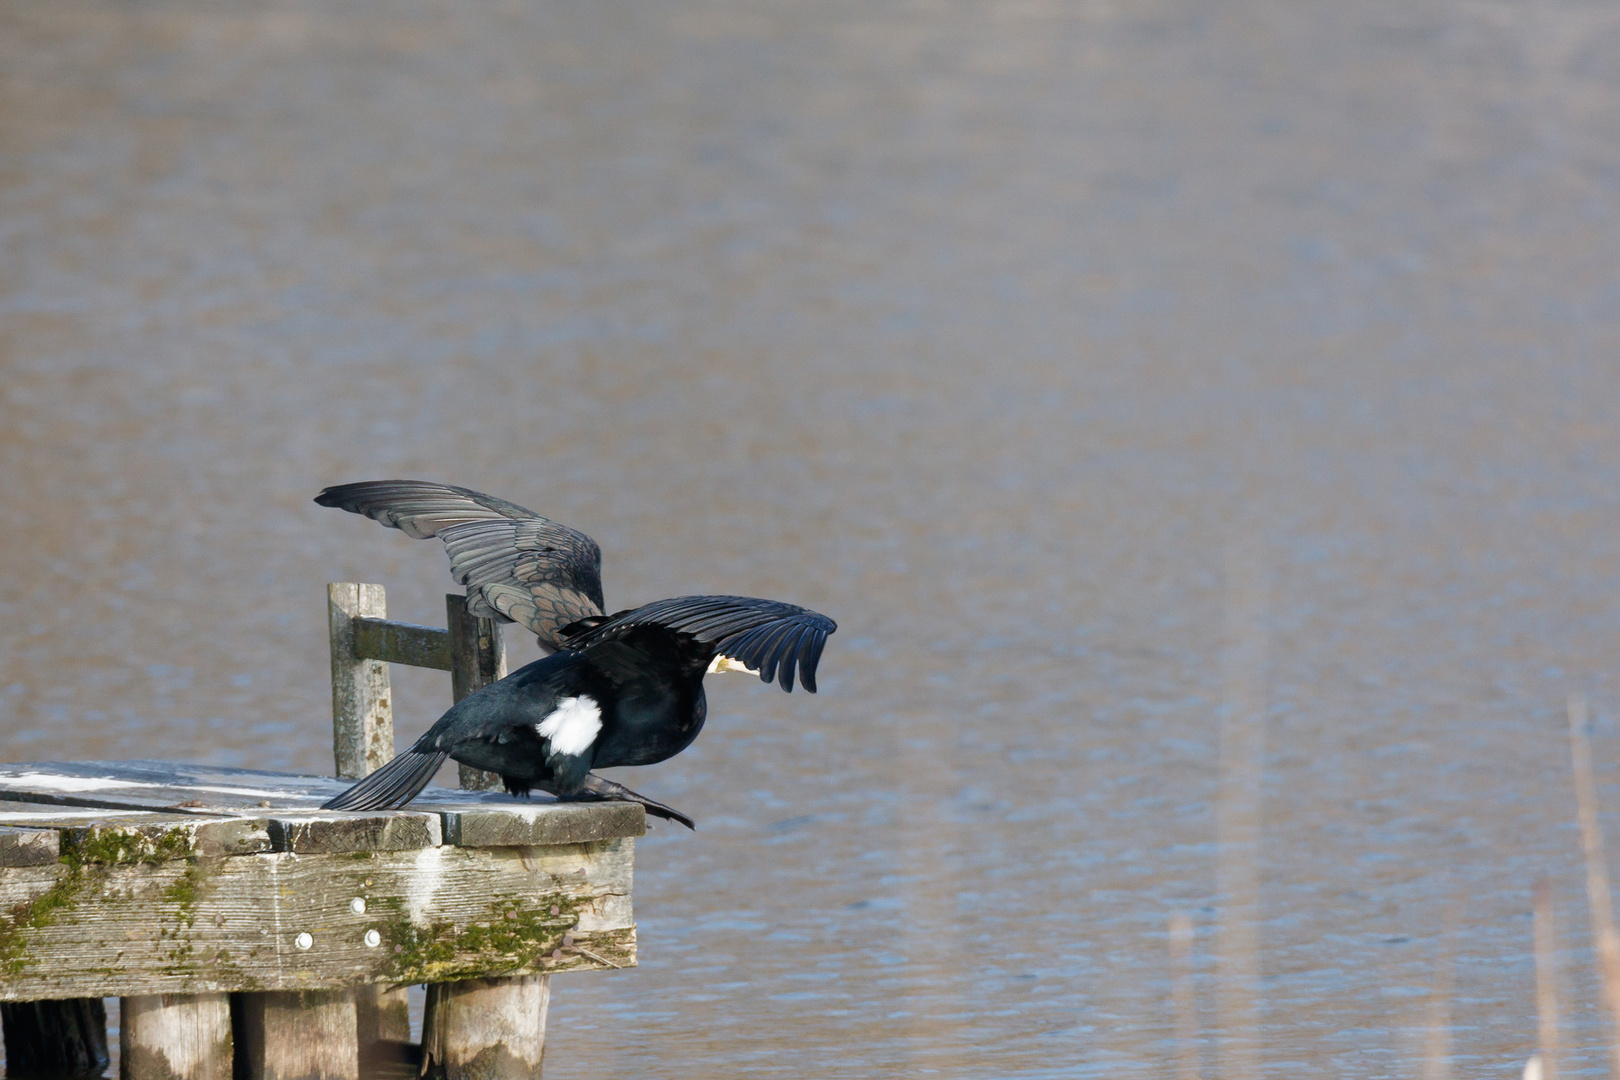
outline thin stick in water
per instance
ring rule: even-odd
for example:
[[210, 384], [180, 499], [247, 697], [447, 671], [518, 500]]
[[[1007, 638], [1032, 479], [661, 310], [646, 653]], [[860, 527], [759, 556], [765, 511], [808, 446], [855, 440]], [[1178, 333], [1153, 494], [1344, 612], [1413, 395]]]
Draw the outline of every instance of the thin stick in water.
[[1451, 1020], [1450, 1010], [1453, 980], [1453, 944], [1457, 919], [1457, 909], [1453, 905], [1447, 912], [1440, 940], [1434, 985], [1430, 999], [1424, 1057], [1423, 1080], [1451, 1080], [1452, 1075], [1450, 1046]]
[[1597, 816], [1597, 804], [1589, 744], [1586, 732], [1586, 702], [1580, 695], [1571, 695], [1568, 704], [1573, 772], [1578, 814], [1587, 869], [1587, 886], [1592, 936], [1597, 957], [1604, 1002], [1610, 1018], [1611, 1077], [1620, 1080], [1620, 939], [1614, 924], [1602, 839]]
[[1258, 1080], [1261, 1070], [1259, 1007], [1261, 972], [1259, 949], [1260, 889], [1259, 848], [1261, 837], [1269, 643], [1269, 584], [1263, 546], [1257, 536], [1232, 544], [1227, 557], [1226, 644], [1223, 657], [1224, 697], [1220, 737], [1220, 774], [1217, 801], [1218, 859], [1216, 869], [1217, 890], [1222, 896], [1217, 946], [1217, 998], [1219, 1021], [1219, 1075], [1225, 1080]]
[[1539, 1051], [1537, 1056], [1540, 1080], [1558, 1080], [1560, 1055], [1558, 984], [1555, 929], [1550, 884], [1544, 877], [1534, 884], [1533, 930], [1535, 961]]
[[1194, 928], [1190, 917], [1184, 913], [1175, 913], [1169, 919], [1169, 947], [1172, 966], [1172, 996], [1175, 1015], [1175, 1034], [1177, 1049], [1177, 1080], [1202, 1080], [1197, 1042], [1197, 1019], [1191, 953], [1194, 937]]

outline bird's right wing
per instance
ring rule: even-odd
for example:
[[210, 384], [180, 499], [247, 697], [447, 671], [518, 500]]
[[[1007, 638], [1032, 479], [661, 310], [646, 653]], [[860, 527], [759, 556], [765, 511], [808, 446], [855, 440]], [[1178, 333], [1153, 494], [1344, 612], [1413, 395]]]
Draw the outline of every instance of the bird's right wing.
[[603, 614], [604, 605], [600, 574], [600, 549], [588, 536], [510, 502], [469, 489], [425, 481], [393, 480], [345, 484], [326, 488], [314, 500], [319, 504], [367, 516], [416, 538], [438, 537], [444, 542], [455, 579], [467, 588], [469, 611], [476, 616], [516, 621], [534, 632], [542, 645], [554, 651], [564, 647], [559, 631], [571, 623]]
[[624, 637], [640, 626], [656, 626], [701, 643], [710, 659], [723, 656], [758, 674], [763, 682], [777, 681], [782, 689], [791, 692], [796, 668], [800, 683], [809, 693], [816, 693], [815, 674], [827, 637], [837, 629], [836, 623], [825, 615], [788, 603], [751, 597], [729, 596], [688, 596], [661, 600], [572, 628], [567, 647], [578, 649]]

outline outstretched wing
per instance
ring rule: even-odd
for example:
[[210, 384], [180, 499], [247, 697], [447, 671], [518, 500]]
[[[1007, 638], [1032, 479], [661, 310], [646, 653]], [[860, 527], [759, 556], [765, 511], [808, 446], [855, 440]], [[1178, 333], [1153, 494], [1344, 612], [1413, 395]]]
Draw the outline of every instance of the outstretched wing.
[[393, 480], [346, 484], [326, 488], [314, 499], [318, 504], [362, 514], [418, 539], [438, 536], [445, 544], [454, 578], [468, 589], [469, 609], [474, 615], [518, 622], [536, 634], [542, 645], [554, 651], [564, 647], [559, 631], [568, 624], [602, 614], [604, 605], [600, 574], [600, 549], [588, 536], [510, 502], [469, 489], [424, 481]]
[[582, 649], [592, 644], [624, 636], [634, 627], [652, 624], [683, 634], [701, 643], [708, 650], [710, 660], [722, 656], [758, 672], [765, 683], [776, 679], [784, 690], [791, 692], [796, 667], [803, 687], [812, 694], [816, 691], [815, 674], [827, 637], [837, 629], [835, 621], [823, 615], [791, 604], [755, 598], [730, 596], [691, 596], [662, 600], [616, 614], [594, 626], [582, 626], [567, 640], [567, 648]]

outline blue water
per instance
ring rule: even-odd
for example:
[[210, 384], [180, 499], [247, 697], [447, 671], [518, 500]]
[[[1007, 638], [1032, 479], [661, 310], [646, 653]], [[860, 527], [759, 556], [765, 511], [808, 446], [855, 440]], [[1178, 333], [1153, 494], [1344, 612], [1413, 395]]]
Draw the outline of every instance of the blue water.
[[[1167, 920], [1187, 913], [1206, 1076], [1224, 1033], [1219, 866], [1220, 722], [1232, 685], [1230, 553], [1257, 564], [1269, 598], [1246, 626], [1263, 641], [1257, 994], [1267, 1076], [1418, 1076], [1430, 1023], [1445, 1018], [1456, 1076], [1517, 1077], [1536, 1040], [1529, 889], [1546, 874], [1558, 900], [1570, 1064], [1595, 1075], [1604, 1062], [1565, 743], [1565, 696], [1590, 698], [1602, 799], [1616, 811], [1620, 552], [1620, 286], [1620, 12], [1584, 3], [825, 2], [227, 3], [55, 0], [0, 9], [0, 734], [9, 758], [173, 756], [260, 767], [330, 771], [324, 582], [383, 582], [394, 617], [437, 622], [449, 580], [440, 550], [309, 503], [325, 483], [391, 476], [438, 478], [495, 492], [588, 531], [603, 544], [609, 604], [713, 590], [792, 599], [838, 618], [815, 697], [711, 679], [711, 728], [679, 759], [624, 777], [699, 818], [697, 834], [659, 828], [638, 847], [639, 970], [556, 979], [547, 1076], [1168, 1076], [1176, 1057]], [[419, 732], [450, 702], [441, 674], [396, 675], [401, 735]]]

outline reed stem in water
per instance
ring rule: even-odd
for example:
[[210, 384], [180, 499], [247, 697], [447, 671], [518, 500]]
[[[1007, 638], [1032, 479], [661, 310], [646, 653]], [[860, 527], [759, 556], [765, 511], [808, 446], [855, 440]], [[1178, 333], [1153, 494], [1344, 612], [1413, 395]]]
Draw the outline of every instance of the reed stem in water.
[[1568, 705], [1572, 759], [1577, 807], [1587, 872], [1587, 889], [1592, 934], [1600, 976], [1604, 1002], [1610, 1021], [1611, 1077], [1620, 1080], [1620, 938], [1614, 926], [1608, 878], [1597, 814], [1597, 803], [1586, 724], [1586, 704], [1584, 698], [1571, 694]]

